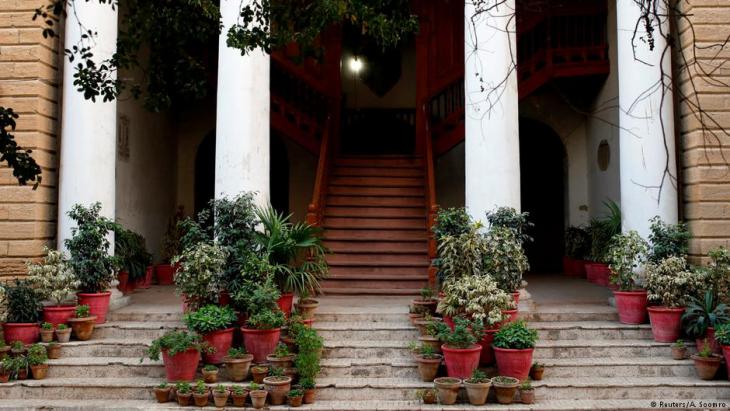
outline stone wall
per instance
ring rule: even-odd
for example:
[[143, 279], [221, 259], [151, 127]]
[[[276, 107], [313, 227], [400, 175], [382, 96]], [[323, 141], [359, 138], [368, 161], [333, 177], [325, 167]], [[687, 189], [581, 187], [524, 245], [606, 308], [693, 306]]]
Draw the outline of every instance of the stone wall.
[[32, 21], [34, 10], [42, 3], [36, 0], [11, 0], [1, 2], [0, 19], [0, 106], [13, 108], [20, 116], [15, 134], [18, 144], [33, 150], [33, 156], [42, 167], [42, 184], [35, 192], [31, 186], [19, 186], [10, 169], [0, 165], [0, 280], [25, 273], [24, 261], [41, 256], [44, 245], [54, 246], [57, 214], [57, 164], [60, 90], [59, 85], [61, 59], [58, 52], [59, 44], [57, 40], [43, 39], [39, 21]]
[[[717, 81], [730, 82], [730, 67], [727, 60], [730, 56], [730, 48], [714, 47], [710, 49], [699, 49], [714, 44], [723, 43], [730, 35], [730, 3], [725, 0], [691, 0], [681, 2], [690, 21], [680, 21], [677, 27], [681, 41], [681, 46], [687, 56], [692, 57], [693, 42], [697, 47], [697, 62], [706, 70], [714, 70], [711, 80], [702, 75], [690, 59], [690, 70], [682, 69], [679, 52], [674, 54], [675, 66], [680, 69], [678, 74], [679, 94], [686, 96], [690, 103], [683, 101], [678, 110], [680, 114], [679, 128], [681, 139], [679, 153], [681, 192], [683, 206], [681, 210], [692, 234], [690, 253], [695, 263], [704, 260], [708, 250], [720, 245], [730, 246], [730, 136], [725, 134], [730, 128], [730, 87], [720, 86]], [[712, 117], [705, 117], [705, 123], [709, 125], [704, 131], [697, 114], [691, 107], [697, 103]], [[719, 52], [718, 58], [712, 58]]]

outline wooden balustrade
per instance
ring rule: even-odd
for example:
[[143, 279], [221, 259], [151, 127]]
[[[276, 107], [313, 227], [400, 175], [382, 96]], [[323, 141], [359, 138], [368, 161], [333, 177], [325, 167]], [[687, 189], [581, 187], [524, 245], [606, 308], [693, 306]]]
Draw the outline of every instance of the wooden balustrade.
[[321, 226], [325, 202], [328, 173], [333, 154], [333, 150], [331, 142], [332, 127], [331, 117], [328, 117], [324, 124], [319, 153], [312, 200], [308, 206], [307, 219], [307, 223], [316, 226]]
[[[427, 212], [428, 242], [428, 252], [429, 258], [432, 262], [437, 256], [437, 245], [433, 229], [435, 223], [438, 206], [436, 198], [435, 169], [432, 137], [427, 105], [422, 106], [425, 124], [424, 146], [424, 155], [423, 160], [425, 171], [426, 182], [425, 187], [425, 204]], [[429, 285], [434, 288], [436, 281], [436, 268], [432, 263], [428, 270]]]

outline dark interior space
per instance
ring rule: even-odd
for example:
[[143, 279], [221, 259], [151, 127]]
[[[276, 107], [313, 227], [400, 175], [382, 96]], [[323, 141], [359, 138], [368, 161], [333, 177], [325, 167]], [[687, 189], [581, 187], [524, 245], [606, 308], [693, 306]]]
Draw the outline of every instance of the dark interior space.
[[194, 198], [194, 211], [196, 215], [205, 208], [214, 197], [215, 183], [215, 152], [216, 144], [215, 131], [211, 131], [204, 138], [200, 144], [197, 151], [195, 161]]
[[289, 161], [286, 146], [281, 136], [272, 132], [270, 140], [270, 197], [271, 204], [279, 213], [289, 214]]

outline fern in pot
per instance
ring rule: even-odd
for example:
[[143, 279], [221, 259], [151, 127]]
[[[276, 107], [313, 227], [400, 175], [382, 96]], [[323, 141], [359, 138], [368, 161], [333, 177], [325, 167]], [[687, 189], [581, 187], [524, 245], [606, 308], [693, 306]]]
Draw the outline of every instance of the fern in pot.
[[50, 300], [52, 304], [43, 306], [43, 321], [52, 324], [54, 328], [61, 324], [67, 323], [69, 318], [73, 317], [76, 304], [64, 304], [73, 297], [80, 283], [61, 251], [44, 248], [45, 256], [40, 262], [27, 264], [28, 274], [28, 280], [40, 297], [45, 300]]
[[493, 345], [498, 372], [502, 376], [508, 376], [516, 378], [520, 380], [525, 380], [529, 375], [533, 360], [533, 356], [534, 348], [538, 338], [537, 331], [528, 327], [524, 320], [520, 320], [504, 325], [495, 335]]
[[645, 261], [648, 250], [648, 243], [634, 230], [615, 236], [608, 252], [608, 261], [610, 261], [611, 281], [618, 289], [613, 291], [620, 322], [626, 324], [642, 324], [646, 322], [647, 316], [647, 291], [639, 288], [637, 272]]

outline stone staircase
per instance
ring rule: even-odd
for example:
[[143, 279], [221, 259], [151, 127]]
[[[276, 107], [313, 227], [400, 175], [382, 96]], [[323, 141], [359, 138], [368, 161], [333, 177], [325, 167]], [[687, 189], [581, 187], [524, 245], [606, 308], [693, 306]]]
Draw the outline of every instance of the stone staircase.
[[[535, 359], [546, 364], [545, 380], [534, 383], [536, 390], [536, 405], [473, 407], [463, 404], [451, 407], [423, 406], [415, 400], [415, 389], [433, 386], [420, 380], [417, 369], [406, 346], [408, 341], [416, 339], [417, 333], [406, 317], [408, 298], [379, 296], [365, 298], [343, 297], [327, 297], [318, 312], [316, 326], [325, 340], [317, 403], [301, 410], [460, 409], [529, 409], [552, 410], [601, 409], [649, 409], [651, 400], [722, 400], [730, 405], [730, 382], [726, 380], [702, 381], [695, 377], [691, 360], [675, 361], [669, 358], [669, 345], [653, 342], [649, 325], [619, 325], [613, 308], [600, 305], [566, 305], [544, 306], [535, 311], [521, 313], [539, 331], [540, 341], [535, 353]], [[146, 305], [133, 305], [111, 314], [109, 323], [99, 326], [92, 341], [64, 344], [62, 359], [52, 360], [48, 380], [28, 380], [0, 385], [0, 409], [27, 410], [58, 408], [68, 410], [125, 409], [131, 410], [178, 409], [174, 403], [156, 404], [150, 389], [164, 380], [164, 370], [160, 363], [138, 361], [151, 340], [169, 329], [181, 327], [179, 304], [168, 304], [151, 312]], [[156, 293], [171, 292], [169, 288], [154, 287], [151, 291], [153, 301]], [[521, 309], [528, 309], [521, 301]]]

